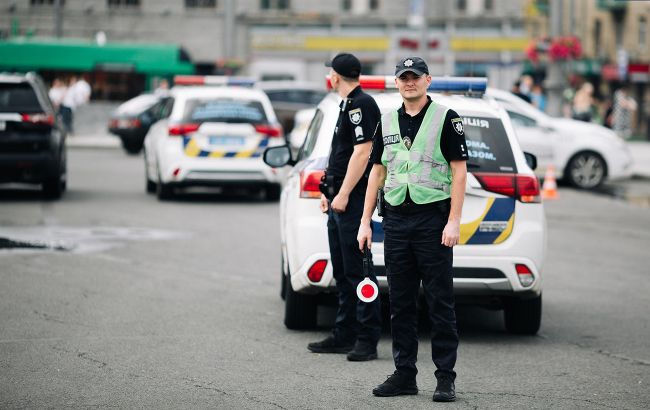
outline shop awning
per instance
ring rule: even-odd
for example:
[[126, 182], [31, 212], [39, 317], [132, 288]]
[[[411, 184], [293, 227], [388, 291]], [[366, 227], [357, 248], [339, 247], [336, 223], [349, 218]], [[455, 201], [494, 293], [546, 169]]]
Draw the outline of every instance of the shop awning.
[[96, 70], [126, 72], [154, 75], [186, 74], [193, 73], [194, 68], [187, 54], [180, 46], [164, 44], [132, 43], [108, 43], [102, 46], [89, 41], [65, 39], [61, 40], [40, 38], [26, 39], [21, 39], [0, 40], [0, 70], [20, 71], [39, 70], [60, 70], [90, 72]]

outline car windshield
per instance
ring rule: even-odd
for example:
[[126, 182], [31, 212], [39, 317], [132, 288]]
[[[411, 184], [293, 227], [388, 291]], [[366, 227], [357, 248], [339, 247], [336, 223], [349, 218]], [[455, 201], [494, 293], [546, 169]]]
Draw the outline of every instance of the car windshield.
[[469, 158], [467, 165], [469, 171], [492, 172], [500, 172], [507, 173], [516, 172], [516, 167], [514, 158], [507, 135], [502, 122], [499, 119], [486, 117], [463, 116], [463, 123]]
[[150, 108], [154, 105], [159, 101], [159, 97], [151, 94], [143, 94], [125, 102], [118, 107], [116, 111], [117, 114], [135, 114], [140, 113]]
[[262, 124], [267, 122], [266, 114], [260, 101], [233, 99], [224, 99], [212, 99], [208, 100], [202, 99], [192, 99], [187, 101], [184, 116], [184, 121], [193, 123], [212, 122], [239, 123], [243, 123]]
[[29, 83], [0, 83], [0, 112], [14, 112], [27, 113], [42, 112], [43, 110], [33, 89]]

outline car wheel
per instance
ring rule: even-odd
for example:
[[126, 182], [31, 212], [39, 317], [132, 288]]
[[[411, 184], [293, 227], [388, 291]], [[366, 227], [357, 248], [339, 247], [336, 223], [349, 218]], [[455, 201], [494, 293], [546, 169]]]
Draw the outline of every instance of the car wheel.
[[513, 298], [505, 301], [504, 312], [505, 327], [507, 331], [514, 334], [529, 335], [535, 335], [538, 331], [541, 325], [542, 303], [542, 295], [531, 299], [521, 299]]
[[574, 186], [581, 189], [590, 189], [599, 186], [604, 180], [606, 176], [607, 170], [606, 164], [603, 158], [599, 154], [592, 152], [581, 152], [572, 157], [567, 166], [565, 176], [568, 182]]
[[122, 138], [122, 145], [126, 152], [133, 155], [137, 154], [141, 151], [142, 147], [142, 144], [137, 142], [138, 141], [127, 140], [126, 138]]
[[280, 199], [281, 193], [281, 185], [277, 184], [273, 184], [275, 185], [270, 185], [266, 188], [265, 192], [265, 196], [266, 200], [271, 201], [277, 201]]
[[287, 275], [285, 271], [285, 265], [284, 256], [282, 252], [281, 253], [281, 265], [280, 269], [281, 277], [280, 281], [281, 285], [280, 294], [282, 300], [286, 300], [286, 296], [287, 282], [285, 279]]
[[315, 296], [302, 294], [295, 292], [292, 287], [289, 276], [285, 276], [284, 280], [286, 281], [285, 318], [284, 322], [286, 327], [293, 330], [306, 329], [315, 327], [317, 320], [317, 305]]
[[47, 179], [43, 181], [42, 186], [42, 191], [45, 197], [49, 199], [59, 199], [62, 195], [66, 188], [66, 180], [67, 176], [66, 172], [67, 167], [65, 154], [63, 152], [59, 160], [58, 172], [56, 176]]
[[170, 199], [173, 195], [173, 189], [171, 185], [163, 183], [160, 177], [160, 173], [158, 170], [158, 182], [156, 185], [156, 190], [157, 198], [160, 200], [165, 200]]
[[45, 196], [50, 199], [56, 199], [60, 198], [62, 194], [65, 189], [65, 185], [60, 175], [55, 178], [49, 179], [44, 181], [42, 185], [42, 191]]
[[144, 158], [145, 170], [146, 188], [146, 192], [149, 193], [155, 193], [157, 188], [157, 184], [152, 180], [149, 178], [148, 171], [148, 164], [146, 155], [145, 151]]

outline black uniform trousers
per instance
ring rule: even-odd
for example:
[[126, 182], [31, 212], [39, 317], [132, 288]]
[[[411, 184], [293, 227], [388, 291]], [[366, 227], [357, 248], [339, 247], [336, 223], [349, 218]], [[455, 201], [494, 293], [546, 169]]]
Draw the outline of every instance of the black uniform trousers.
[[[357, 237], [363, 210], [365, 190], [362, 184], [358, 184], [350, 195], [346, 211], [342, 213], [335, 213], [330, 206], [328, 222], [328, 234], [332, 266], [338, 294], [339, 300], [334, 331], [334, 337], [344, 342], [353, 343], [358, 340], [375, 346], [380, 338], [381, 328], [381, 309], [379, 297], [371, 303], [366, 303], [359, 300], [356, 291], [358, 284], [364, 279], [363, 266], [363, 255], [359, 248]], [[372, 271], [369, 278], [377, 284], [376, 275]]]
[[457, 356], [458, 338], [454, 304], [452, 264], [453, 260], [453, 249], [441, 244], [442, 233], [447, 222], [449, 212], [448, 201], [446, 207], [429, 207], [407, 213], [387, 209], [383, 222], [385, 234], [384, 251], [388, 282], [391, 318], [391, 329], [393, 341], [393, 355], [396, 368], [400, 373], [414, 377], [417, 373], [416, 365], [418, 349], [417, 318], [417, 302], [421, 281], [428, 308], [428, 313], [432, 326], [431, 340], [432, 358], [437, 369], [435, 374], [446, 373], [455, 376], [454, 368]]

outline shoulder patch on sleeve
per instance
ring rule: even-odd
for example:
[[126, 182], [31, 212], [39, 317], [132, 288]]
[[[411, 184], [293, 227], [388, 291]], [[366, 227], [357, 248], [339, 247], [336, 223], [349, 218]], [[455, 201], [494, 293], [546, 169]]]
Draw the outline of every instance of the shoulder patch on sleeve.
[[458, 135], [464, 135], [463, 123], [461, 118], [454, 118], [450, 120], [453, 127], [453, 128]]
[[355, 133], [355, 137], [357, 141], [361, 141], [364, 139], [363, 130], [361, 126], [358, 126], [354, 128]]
[[351, 123], [355, 125], [359, 125], [361, 123], [362, 117], [362, 113], [361, 108], [355, 108], [357, 109], [353, 109], [348, 112]]

